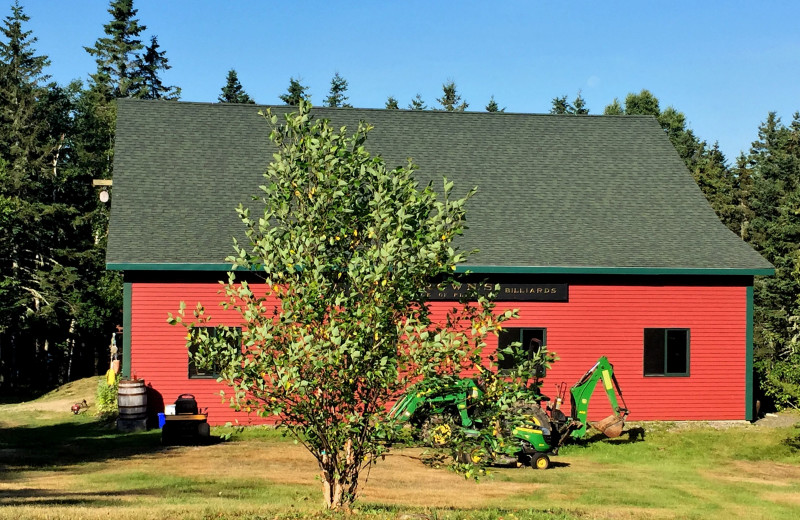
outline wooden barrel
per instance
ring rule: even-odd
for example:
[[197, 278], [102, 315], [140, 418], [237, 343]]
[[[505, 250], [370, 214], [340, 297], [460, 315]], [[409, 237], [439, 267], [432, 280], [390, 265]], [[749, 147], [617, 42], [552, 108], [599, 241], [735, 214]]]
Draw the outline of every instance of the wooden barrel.
[[119, 420], [140, 420], [147, 418], [147, 399], [146, 388], [143, 380], [120, 380], [118, 384], [118, 396]]

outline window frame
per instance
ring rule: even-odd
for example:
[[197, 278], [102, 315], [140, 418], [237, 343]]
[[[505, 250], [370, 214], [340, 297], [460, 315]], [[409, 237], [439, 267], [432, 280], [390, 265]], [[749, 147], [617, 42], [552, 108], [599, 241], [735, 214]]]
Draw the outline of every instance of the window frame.
[[[521, 344], [525, 331], [542, 331], [542, 347], [547, 345], [547, 327], [503, 327], [505, 331], [511, 332], [516, 330], [519, 331], [518, 338], [510, 342], [519, 341]], [[495, 362], [499, 373], [507, 372], [513, 370], [513, 367], [500, 367], [500, 361], [495, 357]], [[498, 351], [502, 348], [505, 348], [500, 344], [501, 338], [499, 335], [496, 351]], [[532, 353], [528, 350], [529, 357]], [[537, 373], [537, 377], [543, 377], [543, 375], [539, 376]]]
[[[219, 378], [219, 374], [217, 372], [207, 373], [198, 373], [193, 358], [193, 354], [196, 350], [196, 346], [191, 343], [187, 349], [187, 378], [190, 380], [200, 379], [198, 380], [215, 380]], [[194, 330], [205, 329], [210, 329], [209, 334], [211, 330], [215, 336], [218, 329], [218, 326], [199, 326], [197, 327], [192, 327], [190, 334], [192, 334]], [[239, 338], [239, 348], [241, 348], [242, 334], [242, 326], [224, 326], [225, 328], [234, 329], [238, 332]]]
[[[691, 357], [691, 329], [687, 327], [645, 327], [643, 330], [643, 370], [642, 368], [643, 377], [690, 377]], [[686, 336], [685, 343], [685, 361], [686, 359], [685, 371], [679, 372], [668, 372], [669, 360], [669, 346], [668, 339], [670, 331], [676, 331], [685, 332]], [[647, 350], [648, 346], [647, 339], [648, 331], [661, 331], [663, 335], [663, 372], [659, 373], [647, 373]]]

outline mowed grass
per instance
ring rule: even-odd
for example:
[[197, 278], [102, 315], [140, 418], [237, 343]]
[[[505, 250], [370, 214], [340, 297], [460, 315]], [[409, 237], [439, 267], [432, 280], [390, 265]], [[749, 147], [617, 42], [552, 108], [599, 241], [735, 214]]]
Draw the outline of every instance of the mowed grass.
[[[366, 476], [357, 505], [359, 518], [392, 519], [408, 514], [413, 518], [487, 519], [702, 518], [797, 519], [800, 513], [800, 426], [769, 428], [751, 425], [736, 425], [723, 429], [700, 425], [677, 428], [667, 424], [648, 424], [644, 440], [594, 438], [562, 450], [549, 471], [536, 471], [525, 468], [496, 468], [480, 482], [467, 481], [452, 472], [426, 464], [427, 454], [419, 448], [395, 449]], [[304, 449], [270, 428], [253, 427], [227, 441], [207, 446], [161, 447], [159, 430], [124, 435], [91, 416], [91, 409], [75, 417], [68, 411], [72, 392], [66, 398], [51, 395], [31, 403], [0, 405], [0, 518], [113, 519], [187, 518], [194, 519], [328, 518], [320, 509], [321, 490], [316, 464]]]

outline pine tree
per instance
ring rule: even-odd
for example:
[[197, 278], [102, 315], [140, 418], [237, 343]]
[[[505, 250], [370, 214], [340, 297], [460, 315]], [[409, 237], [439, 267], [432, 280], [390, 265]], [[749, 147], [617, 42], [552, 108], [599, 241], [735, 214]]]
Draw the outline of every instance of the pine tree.
[[648, 90], [644, 89], [637, 94], [631, 92], [626, 96], [625, 103], [625, 115], [648, 115], [659, 116], [661, 112], [658, 99]]
[[134, 76], [139, 80], [139, 84], [133, 85], [130, 90], [130, 96], [142, 99], [153, 99], [176, 100], [180, 97], [181, 88], [174, 86], [165, 86], [159, 76], [160, 72], [171, 68], [165, 55], [167, 51], [159, 51], [159, 45], [156, 36], [152, 36], [150, 44], [146, 47], [143, 55], [137, 58], [136, 62], [137, 72]]
[[618, 98], [614, 98], [613, 102], [605, 107], [604, 111], [604, 115], [624, 115], [624, 108], [620, 103]]
[[286, 105], [295, 106], [299, 105], [300, 99], [307, 99], [307, 86], [303, 86], [300, 82], [300, 79], [296, 79], [292, 76], [290, 79], [290, 84], [288, 88], [287, 93], [279, 96], [280, 100], [283, 101]]
[[385, 104], [385, 108], [388, 109], [399, 109], [398, 100], [392, 96], [389, 96]]
[[348, 98], [345, 94], [348, 88], [348, 84], [347, 80], [340, 76], [340, 75], [337, 71], [331, 80], [331, 84], [328, 97], [324, 100], [324, 105], [330, 107], [345, 107], [350, 108], [353, 106], [346, 102]]
[[221, 92], [218, 98], [219, 102], [229, 103], [254, 104], [255, 102], [244, 90], [238, 78], [237, 72], [233, 69], [230, 69], [227, 74], [226, 81], [226, 85], [222, 87]]
[[411, 101], [411, 102], [408, 106], [409, 109], [414, 110], [426, 110], [427, 107], [420, 94], [418, 92], [415, 97]]
[[585, 100], [582, 96], [582, 92], [579, 90], [574, 101], [572, 102], [573, 109], [572, 113], [575, 115], [585, 115], [589, 114], [589, 110], [586, 106]]
[[492, 95], [489, 102], [488, 103], [485, 108], [487, 112], [493, 113], [498, 112], [505, 112], [506, 108], [504, 106], [501, 110], [499, 106], [495, 100], [493, 95]]
[[556, 97], [551, 100], [551, 107], [550, 114], [556, 114], [560, 115], [567, 114], [571, 114], [574, 109], [568, 101], [566, 95], [560, 97]]
[[97, 65], [97, 71], [91, 75], [92, 81], [100, 91], [107, 90], [106, 95], [115, 98], [130, 96], [129, 90], [142, 82], [139, 68], [137, 64], [137, 53], [144, 48], [139, 36], [147, 27], [140, 24], [136, 16], [137, 10], [133, 8], [133, 0], [112, 0], [108, 11], [113, 19], [104, 26], [104, 33], [108, 36], [99, 38], [93, 47], [83, 47], [89, 54], [95, 57]]
[[22, 26], [30, 20], [17, 0], [12, 7], [12, 14], [5, 19], [1, 30], [5, 41], [0, 42], [0, 62], [3, 66], [0, 87], [1, 112], [0, 116], [3, 138], [0, 142], [0, 156], [5, 160], [10, 182], [18, 189], [23, 189], [35, 181], [46, 160], [47, 153], [41, 149], [42, 134], [45, 130], [38, 112], [38, 99], [43, 90], [41, 83], [49, 79], [42, 71], [50, 64], [46, 56], [37, 56], [33, 46], [37, 40], [30, 31], [25, 31]]
[[759, 128], [758, 139], [752, 145], [746, 162], [751, 178], [751, 188], [747, 205], [751, 212], [746, 235], [749, 242], [776, 267], [775, 277], [756, 278], [754, 296], [754, 335], [756, 366], [761, 374], [763, 389], [781, 405], [799, 405], [800, 401], [800, 348], [797, 335], [800, 321], [800, 215], [797, 210], [800, 204], [800, 114], [796, 113], [790, 127], [785, 127], [773, 111]]
[[437, 102], [441, 105], [443, 110], [450, 112], [456, 111], [461, 112], [465, 111], [469, 104], [465, 101], [461, 102], [461, 95], [457, 93], [457, 88], [455, 83], [452, 80], [442, 85], [443, 93], [442, 98], [437, 98]]
[[6, 346], [0, 354], [12, 358], [0, 360], [12, 370], [1, 375], [14, 384], [35, 377], [39, 386], [47, 385], [51, 376], [62, 382], [71, 375], [72, 361], [86, 342], [78, 340], [81, 319], [89, 322], [94, 314], [84, 303], [92, 288], [92, 279], [86, 276], [86, 265], [93, 264], [93, 272], [103, 273], [103, 252], [94, 250], [95, 242], [89, 221], [94, 197], [86, 170], [75, 167], [74, 101], [78, 88], [73, 85], [65, 89], [53, 84], [42, 85], [47, 58], [36, 54], [31, 45], [37, 40], [22, 28], [28, 18], [16, 2], [2, 30], [4, 41], [0, 43], [0, 94], [3, 110], [0, 119], [0, 142], [6, 144], [0, 151], [0, 343]]
[[568, 100], [566, 95], [560, 97], [556, 97], [551, 100], [551, 107], [550, 114], [585, 115], [589, 113], [589, 109], [586, 106], [585, 101], [582, 97], [581, 91], [579, 90], [574, 101], [571, 104]]

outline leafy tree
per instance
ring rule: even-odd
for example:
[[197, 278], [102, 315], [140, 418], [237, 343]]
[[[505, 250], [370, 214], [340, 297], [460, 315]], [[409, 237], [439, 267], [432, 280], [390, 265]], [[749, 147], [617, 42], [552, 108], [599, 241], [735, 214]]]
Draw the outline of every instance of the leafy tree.
[[399, 109], [398, 102], [398, 100], [392, 96], [389, 96], [385, 104], [385, 108], [388, 109]]
[[328, 97], [324, 100], [325, 106], [332, 107], [353, 107], [345, 101], [349, 98], [345, 94], [348, 88], [348, 84], [347, 80], [340, 76], [340, 75], [337, 71], [331, 80], [331, 84]]
[[409, 109], [414, 110], [426, 110], [427, 107], [420, 94], [418, 92], [415, 97], [411, 101], [411, 102], [408, 106]]
[[238, 78], [237, 72], [233, 69], [230, 69], [227, 74], [226, 81], [226, 85], [222, 87], [221, 92], [218, 98], [218, 102], [248, 104], [254, 104], [255, 102], [244, 90]]
[[505, 112], [506, 108], [506, 107], [501, 108], [500, 110], [499, 106], [495, 100], [493, 95], [492, 95], [489, 102], [488, 103], [485, 108], [487, 112]]
[[136, 75], [140, 82], [136, 86], [129, 90], [131, 97], [143, 99], [154, 99], [175, 100], [179, 99], [181, 90], [179, 87], [171, 86], [165, 86], [159, 77], [159, 73], [170, 69], [171, 68], [165, 55], [167, 51], [159, 51], [159, 45], [156, 36], [152, 36], [150, 45], [145, 48], [144, 54], [137, 59], [136, 64], [139, 72]]
[[457, 91], [456, 84], [452, 80], [442, 85], [443, 93], [442, 98], [437, 98], [437, 102], [441, 105], [443, 110], [450, 112], [456, 111], [463, 112], [470, 105], [465, 101], [461, 101], [461, 96]]
[[299, 105], [300, 101], [307, 99], [307, 89], [308, 87], [301, 84], [299, 79], [292, 77], [286, 94], [279, 96], [280, 98], [286, 105], [295, 106]]
[[235, 246], [234, 269], [256, 270], [266, 283], [260, 288], [230, 274], [223, 305], [241, 314], [242, 333], [221, 326], [211, 335], [203, 328], [190, 329], [193, 324], [208, 323], [204, 308], [198, 305], [192, 319], [181, 313], [169, 321], [190, 327], [189, 344], [197, 345], [196, 364], [213, 367], [231, 387], [234, 407], [277, 417], [315, 457], [320, 465], [325, 503], [329, 508], [347, 509], [356, 497], [360, 473], [372, 464], [385, 448], [381, 440], [391, 436], [394, 430], [386, 415], [387, 406], [413, 382], [422, 378], [455, 377], [478, 359], [487, 332], [499, 330], [501, 321], [513, 316], [512, 310], [496, 316], [488, 299], [453, 310], [445, 321], [432, 323], [426, 289], [433, 280], [447, 281], [464, 256], [451, 243], [464, 230], [465, 204], [475, 190], [460, 198], [453, 197], [453, 183], [446, 181], [440, 196], [429, 185], [421, 188], [413, 178], [414, 164], [389, 169], [380, 156], [373, 156], [364, 149], [370, 127], [362, 122], [351, 137], [345, 129], [335, 131], [327, 120], [315, 120], [309, 112], [311, 105], [301, 99], [297, 113], [286, 115], [283, 124], [268, 110], [265, 115], [272, 126], [271, 139], [277, 149], [258, 198], [264, 203], [263, 213], [256, 216], [241, 205], [238, 210], [247, 231], [250, 247]]
[[93, 84], [109, 89], [107, 95], [113, 98], [126, 97], [131, 95], [131, 89], [142, 83], [141, 71], [137, 61], [137, 53], [144, 48], [140, 38], [141, 33], [147, 28], [140, 24], [136, 16], [138, 10], [133, 8], [133, 0], [112, 0], [108, 11], [113, 19], [104, 26], [104, 32], [106, 36], [98, 39], [93, 47], [83, 47], [89, 54], [95, 57], [97, 65], [97, 72], [91, 76]]

